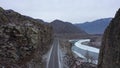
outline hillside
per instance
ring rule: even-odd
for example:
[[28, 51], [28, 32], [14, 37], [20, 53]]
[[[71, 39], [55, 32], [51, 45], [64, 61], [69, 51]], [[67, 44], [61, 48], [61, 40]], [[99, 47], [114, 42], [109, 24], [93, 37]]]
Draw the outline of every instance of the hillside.
[[103, 34], [105, 29], [108, 25], [110, 22], [112, 18], [102, 18], [104, 19], [99, 19], [91, 22], [87, 22], [80, 24], [75, 24], [77, 27], [85, 31], [90, 34]]
[[72, 24], [68, 22], [64, 22], [60, 20], [53, 20], [55, 21], [51, 22], [51, 24], [55, 33], [60, 34], [66, 34], [64, 33], [72, 34], [70, 33], [76, 34], [77, 33], [84, 34], [86, 33], [82, 30], [78, 28]]
[[82, 37], [84, 35], [88, 35], [86, 32], [80, 29], [74, 25], [68, 22], [66, 22], [59, 20], [55, 20], [49, 24], [52, 26], [54, 33], [55, 36], [62, 38], [62, 37], [65, 38], [75, 38]]
[[36, 67], [34, 66], [39, 66], [41, 68], [43, 64], [42, 56], [47, 53], [47, 52], [50, 48], [50, 45], [52, 41], [52, 28], [50, 26], [42, 24], [42, 22], [37, 21], [37, 20], [27, 16], [22, 15], [12, 10], [4, 10], [4, 9], [0, 7], [0, 68], [29, 68], [28, 66], [30, 65]]

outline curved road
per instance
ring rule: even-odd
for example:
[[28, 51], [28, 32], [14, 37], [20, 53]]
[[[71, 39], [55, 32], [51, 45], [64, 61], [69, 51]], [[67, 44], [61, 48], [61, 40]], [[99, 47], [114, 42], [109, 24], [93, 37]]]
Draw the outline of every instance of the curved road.
[[47, 68], [60, 68], [60, 64], [59, 66], [60, 63], [59, 58], [59, 50], [58, 52], [59, 48], [59, 41], [58, 40], [54, 40], [53, 45], [52, 51], [51, 52], [50, 59], [49, 59]]

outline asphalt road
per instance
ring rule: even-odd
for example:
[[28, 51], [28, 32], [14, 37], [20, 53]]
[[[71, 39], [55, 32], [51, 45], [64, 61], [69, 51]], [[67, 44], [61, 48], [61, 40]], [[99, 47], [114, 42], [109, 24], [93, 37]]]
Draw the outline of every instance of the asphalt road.
[[59, 61], [58, 52], [59, 48], [58, 50], [59, 42], [58, 44], [59, 41], [58, 40], [54, 40], [53, 45], [53, 46], [50, 57], [48, 64], [48, 68], [59, 68]]

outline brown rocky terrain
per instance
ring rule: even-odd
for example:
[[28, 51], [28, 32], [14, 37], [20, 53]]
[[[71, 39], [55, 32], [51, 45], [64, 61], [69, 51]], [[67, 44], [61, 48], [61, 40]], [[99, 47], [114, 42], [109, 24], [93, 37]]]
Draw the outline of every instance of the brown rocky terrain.
[[111, 22], [105, 31], [103, 36], [101, 49], [100, 52], [99, 59], [98, 68], [120, 68], [120, 9], [119, 9], [116, 14], [114, 18], [113, 18]]
[[27, 16], [22, 15], [12, 10], [5, 10], [2, 8], [0, 8], [0, 68], [4, 67], [5, 68], [43, 68], [43, 63], [42, 56], [47, 53], [47, 52], [50, 48], [50, 44], [52, 41], [52, 29], [49, 25], [45, 25], [37, 20]]

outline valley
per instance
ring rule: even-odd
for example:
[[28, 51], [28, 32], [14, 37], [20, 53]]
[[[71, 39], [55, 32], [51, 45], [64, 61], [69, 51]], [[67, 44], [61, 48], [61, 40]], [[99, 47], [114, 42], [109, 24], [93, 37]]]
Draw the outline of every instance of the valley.
[[95, 20], [96, 21], [82, 23], [74, 24], [71, 22], [64, 21], [57, 19], [56, 19], [51, 22], [45, 22], [44, 20], [40, 19], [33, 18], [25, 15], [23, 15], [11, 9], [7, 10], [0, 7], [0, 68], [119, 68], [120, 66], [120, 42], [120, 30], [119, 32], [120, 26], [120, 8], [117, 12], [114, 18], [110, 17], [111, 18], [103, 18]]

